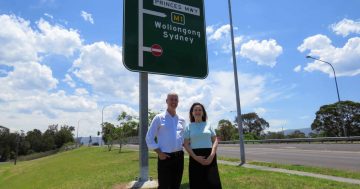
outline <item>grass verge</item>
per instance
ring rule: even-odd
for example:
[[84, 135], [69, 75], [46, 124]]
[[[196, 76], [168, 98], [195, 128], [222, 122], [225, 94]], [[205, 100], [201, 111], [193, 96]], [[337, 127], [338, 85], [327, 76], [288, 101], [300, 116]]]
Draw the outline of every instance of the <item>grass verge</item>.
[[[341, 177], [347, 178], [360, 179], [360, 172], [342, 170], [329, 168], [317, 167], [300, 165], [280, 164], [279, 163], [263, 162], [251, 161], [246, 163], [254, 165], [265, 166], [275, 168], [280, 168], [284, 169], [300, 171], [312, 173], [316, 173], [326, 175]], [[241, 161], [240, 160], [236, 158], [232, 158], [220, 157], [219, 159], [227, 161], [237, 162]]]
[[[66, 189], [70, 188], [85, 189], [114, 188], [112, 187], [118, 184], [127, 183], [133, 180], [139, 174], [138, 152], [135, 151], [125, 150], [121, 153], [116, 150], [109, 152], [105, 148], [91, 147], [85, 147], [75, 150], [63, 152], [47, 157], [29, 161], [20, 162], [15, 166], [10, 163], [4, 163], [0, 164], [0, 189], [15, 189], [19, 188], [23, 189], [32, 188], [53, 189], [57, 188]], [[239, 167], [219, 164], [219, 170], [222, 183], [224, 189], [234, 189], [238, 188], [245, 189], [261, 189], [265, 188], [278, 189], [286, 188], [301, 189], [311, 189], [324, 188], [328, 189], [347, 188], [352, 189], [359, 188], [359, 185], [348, 184], [308, 177], [298, 176], [280, 173], [261, 171]], [[156, 179], [156, 154], [149, 153], [149, 175]], [[185, 166], [183, 179], [181, 189], [188, 188], [188, 159], [185, 159]]]

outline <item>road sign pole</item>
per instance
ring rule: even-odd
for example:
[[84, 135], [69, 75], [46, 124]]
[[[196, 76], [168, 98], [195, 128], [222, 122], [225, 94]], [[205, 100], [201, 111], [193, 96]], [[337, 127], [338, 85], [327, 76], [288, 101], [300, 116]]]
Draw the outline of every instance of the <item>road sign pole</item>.
[[[148, 181], [148, 150], [145, 138], [148, 128], [148, 74], [140, 71], [139, 76], [139, 110], [140, 114], [139, 133], [140, 144], [139, 145], [139, 166], [140, 170], [139, 181]], [[138, 0], [138, 26], [139, 30], [138, 39], [138, 63], [141, 68], [143, 65], [143, 0]]]
[[139, 103], [140, 101], [139, 108], [140, 113], [139, 134], [139, 160], [140, 174], [139, 178], [141, 182], [144, 182], [148, 180], [148, 148], [145, 139], [146, 134], [148, 130], [148, 74], [140, 71], [139, 76], [139, 84], [140, 82], [139, 91]]

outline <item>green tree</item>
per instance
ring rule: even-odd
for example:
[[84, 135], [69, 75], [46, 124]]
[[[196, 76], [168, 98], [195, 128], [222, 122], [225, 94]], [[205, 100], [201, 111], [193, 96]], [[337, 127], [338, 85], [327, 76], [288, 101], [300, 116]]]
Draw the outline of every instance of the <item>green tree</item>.
[[42, 140], [42, 132], [40, 130], [36, 129], [35, 129], [31, 131], [28, 131], [26, 136], [25, 139], [25, 140], [29, 142], [31, 150], [31, 151], [36, 152], [41, 152], [43, 147]]
[[237, 133], [237, 130], [229, 120], [225, 120], [223, 119], [218, 122], [218, 128], [220, 128], [216, 130], [217, 136], [219, 136], [221, 140], [226, 141], [230, 140], [234, 140], [236, 138], [232, 137]]
[[265, 139], [284, 139], [285, 137], [284, 133], [282, 132], [267, 132], [269, 133], [265, 134]]
[[295, 130], [294, 132], [288, 135], [287, 134], [287, 138], [305, 138], [306, 137], [305, 134], [306, 133], [304, 133], [299, 130]]
[[115, 128], [115, 130], [116, 139], [119, 143], [119, 153], [121, 152], [122, 148], [122, 147], [126, 142], [126, 137], [124, 133], [123, 127], [119, 127], [121, 126]]
[[134, 117], [129, 115], [125, 112], [123, 112], [118, 116], [118, 120], [120, 123], [120, 127], [122, 127], [123, 138], [124, 137], [138, 136], [139, 122], [138, 120], [134, 119]]
[[1, 126], [0, 127], [0, 161], [5, 161], [9, 159], [12, 150], [11, 145], [13, 143], [12, 139], [10, 135], [10, 130], [8, 128]]
[[112, 146], [114, 142], [114, 140], [116, 140], [115, 126], [113, 124], [106, 122], [105, 121], [102, 127], [102, 135], [103, 133], [102, 137], [103, 141], [107, 144], [109, 152], [110, 151], [112, 150]]
[[311, 126], [312, 130], [316, 130], [316, 131], [321, 133], [327, 137], [337, 137], [344, 136], [344, 129], [347, 136], [360, 136], [360, 103], [355, 102], [351, 101], [342, 101], [335, 103], [331, 104], [322, 106], [320, 108], [316, 113], [316, 117]]
[[[243, 123], [245, 137], [247, 133], [249, 137], [250, 136], [251, 136], [256, 139], [260, 139], [261, 134], [265, 129], [269, 128], [269, 123], [264, 119], [259, 117], [255, 112], [250, 112], [252, 113], [242, 114], [241, 116]], [[235, 122], [237, 122], [237, 118], [235, 118]]]
[[155, 112], [151, 110], [149, 110], [148, 113], [148, 121], [149, 127], [154, 117], [158, 114], [159, 114], [159, 112]]
[[47, 151], [52, 150], [57, 148], [56, 144], [55, 143], [55, 136], [58, 131], [57, 127], [59, 126], [57, 125], [50, 125], [47, 130], [46, 130], [42, 136], [42, 150], [40, 151]]
[[58, 130], [55, 134], [55, 143], [57, 148], [61, 148], [64, 144], [75, 141], [74, 138], [73, 132], [75, 131], [75, 127], [66, 125], [62, 125], [64, 126], [61, 126], [60, 130]]

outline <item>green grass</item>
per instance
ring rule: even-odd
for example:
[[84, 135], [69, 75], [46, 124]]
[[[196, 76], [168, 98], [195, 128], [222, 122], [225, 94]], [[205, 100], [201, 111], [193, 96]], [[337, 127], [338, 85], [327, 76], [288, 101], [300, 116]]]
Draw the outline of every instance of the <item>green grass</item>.
[[335, 169], [318, 167], [307, 166], [299, 165], [280, 164], [276, 163], [262, 162], [250, 162], [249, 164], [264, 166], [266, 166], [276, 168], [281, 168], [285, 169], [301, 171], [306, 172], [317, 173], [327, 175], [342, 177], [349, 178], [360, 179], [360, 172], [351, 171], [347, 171]]
[[[246, 163], [250, 164], [275, 168], [279, 168], [291, 170], [301, 171], [305, 172], [316, 173], [326, 175], [342, 177], [347, 178], [360, 179], [360, 172], [350, 171], [348, 171], [336, 169], [308, 166], [298, 165], [280, 164], [278, 163], [262, 162], [251, 161]], [[233, 158], [219, 157], [219, 159], [227, 161], [237, 162], [241, 161], [237, 158]]]
[[[43, 158], [30, 161], [19, 162], [16, 166], [10, 163], [6, 163], [0, 164], [0, 189], [14, 189], [41, 188], [43, 189], [50, 188], [88, 189], [113, 188], [114, 185], [131, 182], [139, 173], [138, 152], [134, 151], [126, 150], [119, 154], [117, 150], [109, 152], [103, 148], [92, 148], [84, 147], [74, 150], [60, 153]], [[219, 165], [220, 176], [222, 183], [224, 189], [248, 188], [261, 189], [266, 188], [277, 189], [288, 188], [301, 189], [324, 188], [328, 189], [347, 188], [359, 188], [359, 185], [355, 185], [342, 183], [320, 179], [277, 173], [256, 170], [226, 165]], [[156, 178], [156, 154], [149, 153], [149, 167], [150, 171], [149, 175]], [[185, 165], [183, 181], [181, 188], [188, 188], [188, 159], [185, 159]]]

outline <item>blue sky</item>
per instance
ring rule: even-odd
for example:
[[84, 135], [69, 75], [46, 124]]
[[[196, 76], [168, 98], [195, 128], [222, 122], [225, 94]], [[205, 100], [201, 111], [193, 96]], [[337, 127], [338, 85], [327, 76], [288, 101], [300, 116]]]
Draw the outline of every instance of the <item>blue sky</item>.
[[[15, 130], [31, 130], [35, 128], [45, 130], [49, 124], [66, 124], [75, 126], [80, 125], [79, 136], [94, 135], [100, 128], [102, 107], [106, 106], [104, 113], [104, 121], [116, 123], [116, 117], [122, 110], [136, 115], [138, 110], [138, 74], [126, 70], [122, 63], [122, 27], [123, 1], [117, 0], [96, 1], [74, 0], [45, 0], [13, 1], [0, 0], [0, 124]], [[304, 58], [308, 54], [326, 61], [333, 63], [338, 76], [340, 99], [360, 102], [360, 14], [358, 10], [360, 2], [355, 0], [342, 1], [338, 0], [329, 1], [321, 0], [316, 1], [304, 0], [289, 1], [281, 0], [268, 1], [262, 0], [233, 0], [233, 21], [235, 33], [241, 104], [243, 113], [255, 111], [269, 122], [271, 131], [309, 127], [321, 105], [337, 102], [334, 79], [329, 66]], [[228, 8], [227, 1], [209, 0], [205, 2], [208, 46], [209, 76], [204, 80], [155, 75], [149, 75], [149, 108], [158, 111], [165, 109], [166, 93], [173, 91], [178, 92], [180, 97], [179, 114], [185, 117], [191, 104], [197, 101], [204, 103], [209, 113], [209, 120], [215, 124], [219, 119], [224, 118], [233, 120], [235, 113], [230, 112], [236, 109], [230, 43]]]

